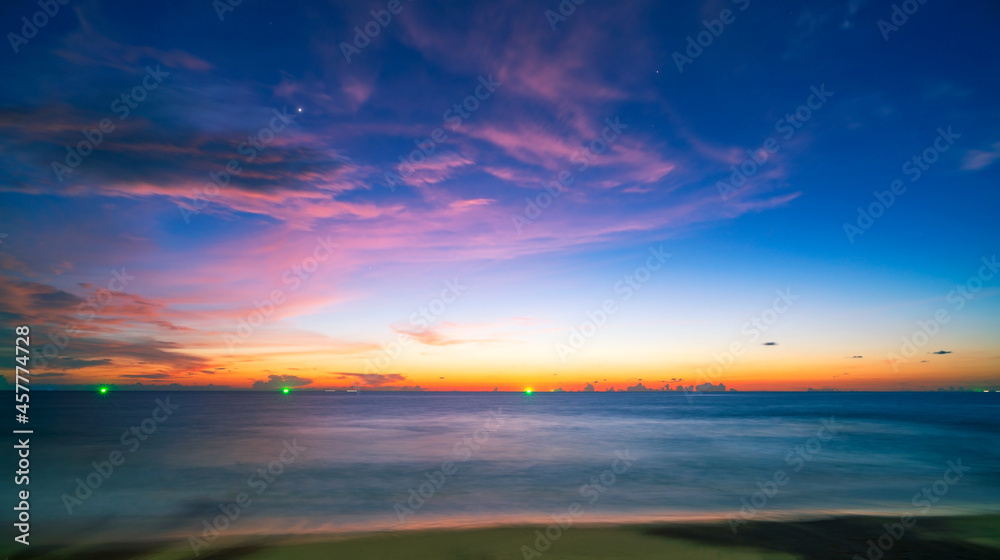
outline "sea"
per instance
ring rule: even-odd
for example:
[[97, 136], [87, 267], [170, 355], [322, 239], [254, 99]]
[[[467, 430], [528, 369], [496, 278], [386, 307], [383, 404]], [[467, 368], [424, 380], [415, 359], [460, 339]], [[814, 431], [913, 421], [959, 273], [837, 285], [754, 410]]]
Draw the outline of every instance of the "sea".
[[29, 423], [10, 426], [34, 432], [9, 439], [28, 438], [30, 469], [28, 484], [13, 485], [18, 457], [9, 450], [7, 508], [17, 505], [16, 490], [29, 490], [32, 545], [180, 539], [203, 535], [346, 533], [534, 523], [626, 523], [719, 518], [729, 520], [804, 518], [857, 513], [939, 515], [1000, 512], [1000, 393], [964, 392], [912, 393], [823, 392], [621, 393], [316, 392], [295, 390], [283, 392], [32, 391]]

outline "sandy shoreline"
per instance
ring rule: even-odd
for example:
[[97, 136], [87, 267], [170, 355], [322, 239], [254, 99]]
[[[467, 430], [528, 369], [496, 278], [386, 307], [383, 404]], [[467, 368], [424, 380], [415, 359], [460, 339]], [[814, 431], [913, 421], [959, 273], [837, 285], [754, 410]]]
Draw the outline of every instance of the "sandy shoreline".
[[[548, 526], [528, 526], [393, 532], [359, 535], [263, 536], [259, 538], [220, 539], [199, 551], [198, 559], [307, 560], [346, 559], [529, 560], [536, 558], [567, 559], [807, 559], [826, 560], [851, 558], [929, 560], [956, 558], [983, 560], [1000, 558], [1000, 515], [977, 515], [917, 518], [911, 527], [902, 527], [899, 517], [850, 516], [808, 521], [751, 521], [739, 526], [735, 534], [727, 522], [665, 523], [609, 526], [575, 525], [563, 530]], [[96, 547], [53, 547], [33, 546], [27, 550], [9, 550], [12, 559], [29, 558], [93, 560], [177, 560], [196, 557], [190, 546], [173, 541], [161, 543], [110, 544]], [[888, 548], [879, 557], [878, 545]]]

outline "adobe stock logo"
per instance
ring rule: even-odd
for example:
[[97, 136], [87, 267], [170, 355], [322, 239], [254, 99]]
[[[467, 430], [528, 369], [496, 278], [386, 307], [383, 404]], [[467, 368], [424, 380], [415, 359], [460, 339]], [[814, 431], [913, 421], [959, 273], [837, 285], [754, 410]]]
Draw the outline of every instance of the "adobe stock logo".
[[577, 6], [582, 4], [587, 0], [562, 0], [557, 7], [559, 14], [548, 8], [543, 14], [554, 32], [557, 30], [557, 24], [567, 21], [568, 17], [575, 13]]
[[[746, 149], [747, 156], [742, 162], [730, 166], [731, 175], [727, 180], [717, 181], [716, 186], [724, 202], [737, 194], [760, 170], [773, 154], [781, 148], [781, 143], [776, 135], [768, 138], [756, 149]], [[781, 133], [783, 141], [788, 141], [834, 96], [834, 92], [826, 90], [825, 83], [818, 86], [810, 86], [810, 94], [805, 101], [792, 112], [787, 113], [774, 124], [775, 133]]]
[[64, 507], [71, 516], [74, 512], [74, 508], [81, 506], [116, 472], [116, 468], [124, 465], [128, 457], [139, 449], [143, 442], [147, 441], [157, 430], [159, 425], [166, 422], [179, 406], [170, 402], [170, 396], [163, 400], [155, 399], [156, 406], [148, 417], [123, 432], [120, 437], [121, 446], [127, 448], [127, 454], [117, 448], [108, 453], [106, 461], [93, 461], [91, 471], [82, 478], [75, 478], [77, 485], [72, 494], [64, 492], [61, 497]]
[[[557, 180], [550, 181], [544, 185], [545, 191], [537, 194], [534, 198], [526, 197], [524, 210], [522, 214], [512, 213], [510, 217], [516, 230], [520, 234], [525, 226], [534, 223], [541, 215], [543, 211], [551, 206], [568, 188], [576, 180], [574, 172], [569, 169], [562, 169], [557, 176]], [[620, 138], [629, 125], [621, 123], [619, 116], [604, 119], [606, 124], [599, 136], [592, 138], [583, 149], [576, 152], [570, 157], [570, 162], [579, 166], [575, 173], [581, 173], [587, 170], [598, 155], [602, 154], [611, 149], [612, 144]]]
[[331, 236], [316, 238], [316, 244], [311, 253], [283, 272], [281, 276], [282, 284], [289, 288], [273, 288], [263, 301], [253, 300], [253, 310], [240, 317], [233, 331], [225, 333], [223, 337], [230, 355], [253, 335], [255, 331], [274, 315], [277, 309], [286, 301], [288, 296], [299, 290], [305, 281], [312, 277], [323, 263], [331, 257], [340, 244], [333, 241]]
[[[66, 154], [63, 159], [64, 163], [55, 160], [51, 161], [51, 167], [60, 184], [65, 181], [65, 176], [72, 173], [90, 155], [101, 146], [108, 136], [116, 130], [116, 124], [109, 118], [103, 118], [98, 122], [96, 127], [91, 129], [81, 129], [82, 140], [78, 141], [75, 146], [65, 145]], [[158, 88], [161, 83], [172, 74], [162, 70], [159, 64], [155, 68], [146, 65], [146, 73], [138, 84], [128, 91], [113, 99], [109, 105], [110, 111], [118, 116], [119, 121], [123, 121], [129, 117], [133, 110], [146, 100], [150, 92]]]
[[470, 94], [444, 111], [442, 115], [443, 125], [431, 130], [429, 137], [414, 140], [415, 148], [409, 154], [397, 156], [399, 164], [395, 166], [395, 171], [385, 171], [384, 176], [385, 182], [391, 191], [395, 192], [395, 186], [407, 184], [407, 179], [419, 173], [420, 166], [435, 154], [438, 145], [442, 144], [448, 139], [447, 130], [456, 131], [462, 126], [464, 120], [470, 119], [477, 110], [493, 97], [501, 83], [495, 80], [490, 72], [487, 76], [479, 75], [477, 84]]
[[[869, 203], [867, 207], [858, 206], [855, 223], [845, 222], [842, 227], [850, 243], [854, 244], [857, 237], [865, 234], [886, 211], [893, 206], [897, 199], [907, 192], [907, 188], [901, 179], [893, 180], [886, 191], [873, 191], [874, 202]], [[937, 136], [930, 145], [901, 164], [901, 172], [907, 176], [912, 184], [917, 182], [955, 143], [963, 135], [952, 132], [952, 126], [937, 128]]]
[[189, 545], [196, 557], [200, 556], [201, 549], [208, 548], [218, 539], [220, 535], [236, 522], [253, 503], [253, 496], [263, 494], [286, 469], [286, 466], [294, 464], [298, 460], [301, 453], [308, 449], [298, 445], [294, 437], [290, 443], [286, 440], [282, 442], [282, 449], [277, 458], [260, 467], [246, 479], [246, 487], [254, 490], [256, 494], [252, 494], [247, 490], [242, 490], [236, 494], [232, 501], [219, 503], [216, 508], [221, 512], [210, 519], [206, 518], [202, 520], [202, 530], [200, 536], [193, 535], [188, 538]]
[[356, 26], [352, 29], [355, 33], [353, 40], [353, 44], [342, 41], [339, 46], [345, 59], [348, 63], [352, 62], [351, 56], [361, 53], [393, 20], [393, 16], [401, 13], [404, 7], [399, 0], [390, 0], [386, 5], [385, 9], [377, 11], [373, 10], [369, 13], [373, 19], [367, 22], [363, 27]]
[[566, 343], [560, 342], [556, 344], [555, 348], [561, 360], [565, 363], [568, 357], [579, 350], [607, 324], [610, 318], [621, 309], [621, 305], [628, 301], [652, 279], [653, 273], [660, 270], [669, 258], [673, 256], [672, 253], [666, 253], [662, 245], [658, 247], [650, 247], [643, 265], [637, 266], [631, 273], [626, 275], [614, 285], [615, 294], [620, 294], [621, 298], [606, 298], [597, 309], [588, 310], [586, 314], [587, 318], [571, 329]]
[[877, 25], [885, 41], [888, 41], [890, 32], [896, 32], [909, 21], [910, 16], [914, 15], [927, 0], [904, 0], [901, 5], [893, 4], [891, 13], [888, 21], [882, 19], [878, 20]]
[[20, 46], [26, 44], [39, 33], [39, 31], [47, 25], [51, 19], [55, 18], [60, 13], [60, 7], [69, 3], [69, 0], [39, 0], [38, 5], [41, 9], [33, 14], [30, 19], [26, 16], [21, 18], [22, 25], [20, 35], [14, 32], [9, 32], [7, 37], [15, 54], [19, 54]]
[[424, 473], [424, 480], [415, 488], [410, 486], [407, 499], [403, 502], [397, 501], [394, 506], [394, 511], [400, 524], [404, 524], [407, 516], [413, 515], [445, 485], [449, 478], [459, 473], [459, 467], [455, 462], [465, 462], [470, 460], [475, 452], [480, 450], [489, 440], [494, 432], [498, 431], [505, 423], [506, 415], [500, 406], [496, 409], [489, 412], [487, 420], [482, 427], [473, 431], [471, 435], [456, 442], [452, 448], [453, 453], [459, 458], [455, 461], [449, 460], [442, 462], [438, 470]]
[[[716, 38], [720, 37], [727, 27], [735, 22], [737, 14], [728, 8], [721, 10], [717, 20], [703, 20], [702, 25], [706, 28], [693, 36], [686, 36], [686, 47], [683, 55], [680, 51], [674, 51], [672, 56], [679, 73], [683, 73], [685, 64], [689, 64], [702, 55], [705, 49], [711, 46]], [[749, 6], [751, 0], [731, 0], [738, 5], [740, 12], [745, 11]]]
[[[900, 338], [901, 344], [897, 352], [889, 352], [886, 357], [894, 372], [898, 372], [899, 365], [907, 363], [938, 334], [942, 331], [944, 326], [951, 322], [953, 318], [946, 308], [942, 307], [935, 311], [933, 315], [926, 320], [916, 320], [916, 328], [908, 335]], [[945, 296], [946, 302], [952, 304], [954, 312], [960, 311], [982, 290], [987, 287], [987, 283], [995, 278], [1000, 272], [1000, 264], [995, 253], [990, 258], [982, 257], [980, 261], [983, 265], [978, 268], [977, 273], [969, 277], [965, 282], [955, 285], [955, 289], [948, 292]]]
[[384, 372], [394, 360], [402, 354], [403, 349], [414, 342], [415, 336], [424, 332], [443, 315], [446, 310], [467, 290], [468, 286], [462, 285], [456, 277], [454, 280], [445, 280], [445, 286], [440, 292], [439, 297], [432, 299], [409, 316], [409, 323], [412, 328], [409, 332], [405, 331], [398, 331], [396, 340], [389, 343], [380, 349], [378, 356], [373, 359], [365, 358], [364, 374]]
[[[961, 457], [955, 461], [947, 461], [947, 467], [942, 476], [913, 496], [911, 503], [914, 507], [921, 507], [920, 514], [925, 515], [946, 495], [951, 487], [959, 482], [970, 469], [967, 465], [963, 467]], [[866, 540], [868, 547], [864, 557], [858, 554], [853, 555], [852, 560], [881, 560], [890, 549], [906, 535], [907, 530], [916, 525], [919, 519], [913, 513], [907, 512], [900, 516], [899, 521], [891, 524], [887, 523], [883, 524], [884, 531], [878, 538]]]
[[[574, 524], [586, 512], [584, 504], [575, 500], [566, 509], [564, 515], [554, 514], [550, 517], [554, 521], [542, 530], [534, 530], [535, 539], [532, 547], [527, 544], [521, 546], [522, 559], [529, 560], [539, 558], [555, 544]], [[579, 493], [582, 497], [588, 498], [588, 504], [595, 504], [603, 494], [617, 482], [620, 476], [627, 474], [636, 460], [627, 448], [623, 451], [615, 450], [615, 458], [608, 468], [579, 488]]]

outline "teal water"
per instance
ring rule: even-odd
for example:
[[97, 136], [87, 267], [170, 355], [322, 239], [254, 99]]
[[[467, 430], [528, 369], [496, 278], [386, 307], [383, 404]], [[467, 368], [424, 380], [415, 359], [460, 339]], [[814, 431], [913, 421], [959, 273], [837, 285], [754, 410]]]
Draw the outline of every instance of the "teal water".
[[[397, 529], [546, 520], [578, 503], [581, 521], [628, 521], [709, 516], [754, 517], [810, 516], [836, 512], [905, 512], [935, 514], [1000, 511], [1000, 393], [746, 393], [704, 394], [644, 393], [594, 394], [386, 393], [116, 392], [103, 395], [77, 392], [32, 392], [30, 496], [33, 544], [172, 538], [197, 535], [222, 512], [240, 513], [223, 528], [229, 534]], [[167, 416], [158, 402], [175, 409]]]

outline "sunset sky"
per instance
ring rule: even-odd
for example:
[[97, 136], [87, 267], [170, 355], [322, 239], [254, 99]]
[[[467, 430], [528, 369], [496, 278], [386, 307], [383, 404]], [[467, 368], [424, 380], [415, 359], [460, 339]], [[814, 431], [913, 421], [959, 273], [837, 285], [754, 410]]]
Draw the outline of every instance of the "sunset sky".
[[721, 382], [741, 390], [999, 388], [1000, 384], [1000, 219], [1000, 74], [996, 70], [1000, 6], [990, 2], [928, 2], [891, 30], [892, 2], [604, 2], [592, 0], [559, 17], [559, 2], [244, 2], [225, 12], [209, 1], [165, 3], [72, 1], [28, 37], [22, 28], [40, 8], [33, 2], [5, 2], [0, 10], [5, 36], [0, 116], [0, 317], [7, 333], [0, 356], [12, 365], [13, 326], [31, 325], [35, 382], [78, 387], [149, 385], [455, 390], [581, 390]]

